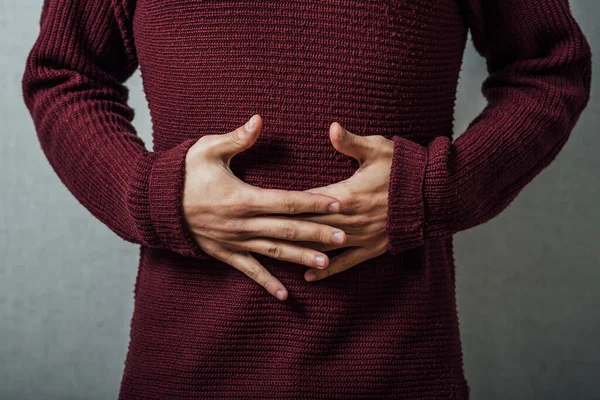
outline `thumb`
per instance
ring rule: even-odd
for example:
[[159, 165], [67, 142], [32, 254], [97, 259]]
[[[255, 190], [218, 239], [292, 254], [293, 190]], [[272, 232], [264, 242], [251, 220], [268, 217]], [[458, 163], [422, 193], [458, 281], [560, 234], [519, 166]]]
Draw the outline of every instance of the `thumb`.
[[354, 158], [358, 160], [359, 164], [363, 164], [369, 157], [373, 148], [367, 138], [350, 132], [345, 129], [338, 122], [333, 122], [330, 127], [330, 139], [335, 149], [340, 152], [346, 155]]
[[223, 142], [218, 148], [218, 153], [228, 161], [235, 155], [243, 151], [252, 146], [258, 137], [258, 135], [262, 127], [262, 119], [259, 114], [254, 114], [246, 123], [246, 124], [228, 133], [221, 135]]

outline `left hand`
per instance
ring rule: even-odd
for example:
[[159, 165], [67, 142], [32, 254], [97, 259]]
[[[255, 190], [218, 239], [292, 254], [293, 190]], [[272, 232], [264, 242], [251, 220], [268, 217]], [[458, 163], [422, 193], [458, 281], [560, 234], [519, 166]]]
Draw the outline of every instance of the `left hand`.
[[341, 203], [340, 213], [328, 214], [296, 214], [295, 218], [329, 225], [343, 230], [346, 234], [346, 242], [341, 245], [330, 245], [315, 243], [306, 243], [317, 250], [322, 251], [343, 247], [356, 246], [332, 258], [326, 268], [317, 270], [309, 269], [304, 276], [307, 281], [322, 279], [350, 268], [361, 262], [382, 254], [388, 250], [388, 239], [385, 228], [388, 206], [388, 190], [393, 151], [393, 141], [380, 135], [362, 136], [354, 134], [346, 130], [338, 123], [334, 121], [329, 128], [330, 140], [336, 150], [359, 161], [359, 167], [351, 178], [325, 186], [305, 190], [312, 193], [323, 194], [337, 198]]

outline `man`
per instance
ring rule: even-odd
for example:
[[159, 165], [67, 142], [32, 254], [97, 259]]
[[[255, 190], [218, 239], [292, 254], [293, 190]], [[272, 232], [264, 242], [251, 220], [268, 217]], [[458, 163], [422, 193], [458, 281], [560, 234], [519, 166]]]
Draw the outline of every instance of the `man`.
[[[500, 213], [534, 177], [552, 161], [567, 140], [589, 98], [591, 69], [590, 46], [570, 13], [567, 0], [515, 0], [283, 1], [147, 0], [45, 0], [40, 33], [29, 56], [23, 78], [24, 99], [31, 112], [43, 150], [62, 181], [91, 213], [124, 239], [141, 246], [130, 341], [119, 399], [162, 398], [467, 399], [468, 385], [464, 376], [455, 297], [452, 234], [488, 221]], [[458, 139], [451, 140], [456, 89], [468, 29], [478, 52], [486, 58], [490, 75], [482, 87], [489, 104]], [[124, 83], [139, 66], [153, 122], [153, 150], [149, 152], [136, 134]]]

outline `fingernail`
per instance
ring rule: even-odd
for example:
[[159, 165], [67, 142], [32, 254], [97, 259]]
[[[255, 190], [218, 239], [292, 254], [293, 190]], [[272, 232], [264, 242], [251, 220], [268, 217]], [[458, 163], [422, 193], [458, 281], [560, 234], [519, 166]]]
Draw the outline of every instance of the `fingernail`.
[[276, 292], [276, 296], [279, 300], [283, 300], [283, 299], [285, 295], [285, 291], [280, 289]]
[[331, 212], [339, 212], [340, 210], [341, 205], [340, 202], [333, 202], [335, 203], [331, 203], [328, 207], [328, 211]]
[[337, 232], [332, 235], [332, 241], [336, 243], [340, 244], [344, 242], [344, 233], [342, 232]]
[[253, 130], [255, 126], [256, 118], [257, 117], [253, 116], [247, 122], [245, 125], [245, 129], [248, 131], [252, 131]]
[[305, 275], [305, 279], [308, 281], [314, 281], [316, 279], [316, 275], [312, 272], [307, 272]]
[[319, 266], [324, 267], [325, 265], [325, 261], [326, 261], [324, 257], [322, 256], [316, 256], [315, 259], [316, 264]]

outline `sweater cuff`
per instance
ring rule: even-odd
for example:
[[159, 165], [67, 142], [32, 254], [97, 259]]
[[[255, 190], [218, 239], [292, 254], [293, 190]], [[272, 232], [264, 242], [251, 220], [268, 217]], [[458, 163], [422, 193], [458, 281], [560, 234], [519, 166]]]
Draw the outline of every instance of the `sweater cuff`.
[[425, 207], [423, 188], [426, 168], [428, 160], [428, 149], [420, 144], [396, 135], [392, 137], [394, 144], [388, 191], [388, 211], [386, 221], [386, 232], [389, 243], [388, 247], [391, 254], [395, 255], [409, 249], [423, 245], [424, 241]]
[[198, 139], [189, 139], [170, 149], [159, 152], [148, 152], [137, 162], [134, 183], [135, 187], [133, 201], [138, 210], [134, 213], [135, 219], [142, 234], [149, 246], [167, 249], [185, 256], [203, 259], [209, 258], [209, 255], [202, 250], [195, 241], [188, 227], [184, 217], [182, 205], [185, 171], [185, 159], [188, 150]]

